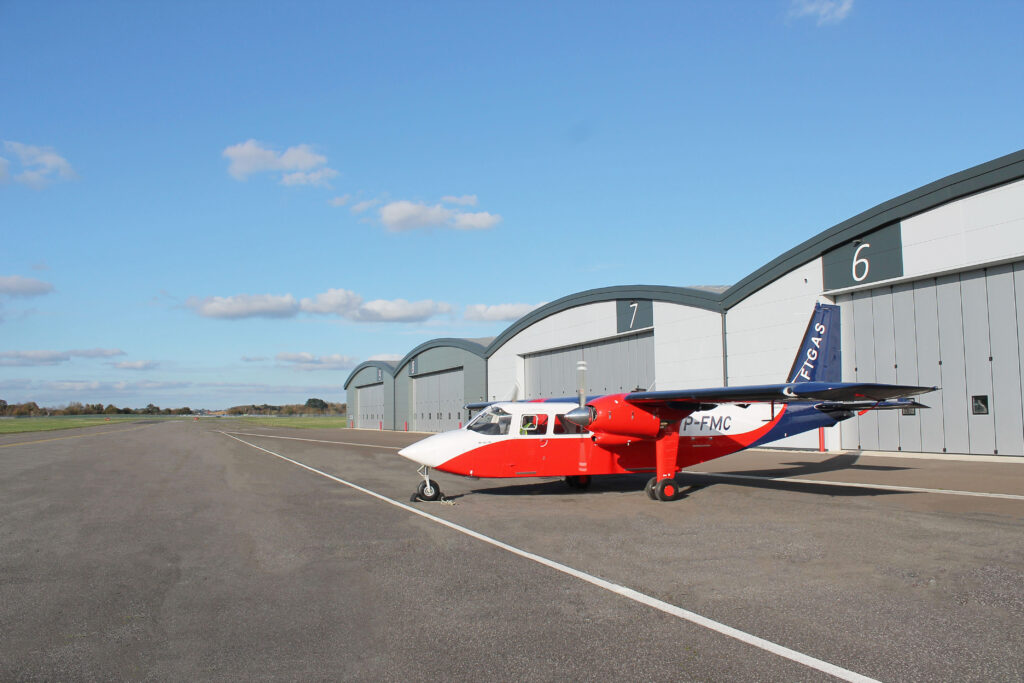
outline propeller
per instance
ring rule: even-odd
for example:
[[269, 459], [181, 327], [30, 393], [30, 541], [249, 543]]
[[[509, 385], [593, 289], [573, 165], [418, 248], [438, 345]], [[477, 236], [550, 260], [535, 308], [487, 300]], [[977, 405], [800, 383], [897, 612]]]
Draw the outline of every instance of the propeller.
[[593, 420], [594, 416], [591, 408], [586, 407], [586, 372], [587, 366], [585, 361], [581, 360], [577, 362], [578, 395], [579, 407], [568, 412], [565, 416], [566, 420], [581, 427], [587, 427]]

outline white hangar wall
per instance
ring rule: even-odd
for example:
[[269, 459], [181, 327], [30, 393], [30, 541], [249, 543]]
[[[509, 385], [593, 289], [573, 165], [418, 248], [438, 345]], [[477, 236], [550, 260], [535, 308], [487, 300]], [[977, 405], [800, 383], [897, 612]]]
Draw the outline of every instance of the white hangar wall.
[[1024, 180], [1019, 180], [942, 206], [902, 221], [901, 226], [903, 248], [904, 280], [1004, 262], [1024, 253]]
[[[590, 302], [555, 311], [534, 321], [500, 344], [488, 358], [488, 397], [492, 400], [501, 400], [574, 395], [576, 385], [576, 361], [587, 361], [587, 392], [593, 394], [653, 388], [658, 389], [721, 385], [723, 380], [721, 314], [675, 301], [658, 300], [655, 293], [633, 286], [600, 291], [605, 300]], [[593, 297], [593, 290], [577, 295], [584, 298]], [[683, 288], [660, 288], [676, 290], [676, 297]], [[696, 297], [709, 295], [694, 291]]]
[[752, 385], [784, 382], [800, 345], [815, 303], [819, 300], [822, 290], [822, 273], [821, 258], [816, 258], [767, 285], [728, 310], [725, 315], [728, 385]]
[[719, 313], [672, 303], [654, 301], [655, 338], [654, 342], [656, 381], [655, 390], [664, 390], [721, 386], [723, 379], [722, 317]]
[[[785, 382], [799, 348], [815, 303], [821, 298], [823, 282], [821, 257], [819, 257], [780, 277], [728, 310], [725, 315], [728, 386], [769, 384]], [[819, 443], [818, 432], [808, 432], [775, 442], [772, 447], [817, 449]], [[834, 427], [827, 430], [826, 446], [838, 445], [838, 433]]]

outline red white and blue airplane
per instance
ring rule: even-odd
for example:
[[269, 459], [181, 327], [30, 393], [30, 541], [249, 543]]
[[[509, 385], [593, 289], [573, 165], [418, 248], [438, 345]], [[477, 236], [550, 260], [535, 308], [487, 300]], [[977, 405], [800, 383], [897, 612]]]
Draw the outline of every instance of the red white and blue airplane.
[[421, 465], [417, 498], [437, 501], [443, 494], [429, 475], [430, 469], [471, 477], [563, 477], [572, 488], [587, 488], [592, 476], [631, 473], [653, 473], [644, 490], [652, 500], [675, 500], [679, 489], [674, 475], [684, 468], [821, 427], [830, 427], [867, 410], [927, 408], [909, 398], [938, 388], [840, 381], [839, 307], [817, 304], [786, 383], [780, 384], [624, 393], [585, 397], [582, 388], [578, 400], [567, 398], [469, 404], [468, 409], [484, 409], [461, 429], [436, 434], [400, 450], [399, 454]]

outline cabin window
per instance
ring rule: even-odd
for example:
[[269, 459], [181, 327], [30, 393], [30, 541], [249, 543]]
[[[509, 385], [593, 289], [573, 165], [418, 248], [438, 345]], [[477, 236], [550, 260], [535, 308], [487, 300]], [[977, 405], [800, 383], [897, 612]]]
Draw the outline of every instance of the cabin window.
[[521, 420], [519, 435], [541, 435], [546, 434], [548, 423], [548, 416], [543, 414], [537, 415], [523, 415]]
[[553, 430], [553, 434], [583, 434], [586, 430], [582, 427], [566, 420], [564, 414], [560, 414], [555, 416], [555, 421]]

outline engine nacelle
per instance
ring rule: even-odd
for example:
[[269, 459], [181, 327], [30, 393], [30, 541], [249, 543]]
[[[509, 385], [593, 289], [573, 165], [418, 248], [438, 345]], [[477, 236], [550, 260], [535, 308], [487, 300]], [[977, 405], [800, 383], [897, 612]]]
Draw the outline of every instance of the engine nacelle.
[[610, 434], [637, 439], [652, 439], [657, 437], [661, 428], [661, 421], [660, 417], [644, 409], [626, 402], [623, 398], [625, 394], [603, 396], [591, 402], [585, 408], [572, 411], [566, 418], [598, 435]]

